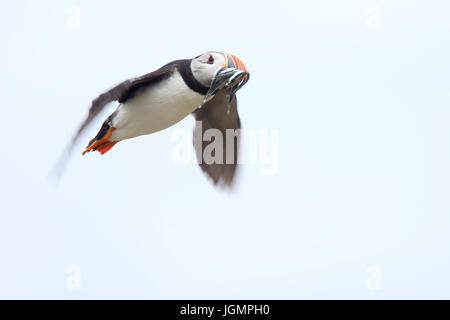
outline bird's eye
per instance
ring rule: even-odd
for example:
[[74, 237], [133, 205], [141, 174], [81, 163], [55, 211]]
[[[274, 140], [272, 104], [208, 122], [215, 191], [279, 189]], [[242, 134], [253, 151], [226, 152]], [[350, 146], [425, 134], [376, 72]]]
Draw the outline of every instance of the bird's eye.
[[209, 64], [213, 64], [214, 62], [214, 58], [210, 55], [208, 60], [207, 63]]

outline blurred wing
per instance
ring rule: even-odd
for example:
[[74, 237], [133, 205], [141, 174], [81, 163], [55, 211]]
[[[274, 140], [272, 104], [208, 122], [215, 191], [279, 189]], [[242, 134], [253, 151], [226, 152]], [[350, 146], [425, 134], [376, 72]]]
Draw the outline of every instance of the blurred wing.
[[157, 70], [139, 77], [127, 80], [117, 85], [93, 100], [87, 116], [78, 129], [71, 140], [71, 141], [53, 168], [50, 174], [53, 177], [58, 181], [61, 177], [68, 159], [74, 146], [81, 134], [92, 121], [105, 107], [109, 103], [115, 101], [121, 103], [132, 97], [138, 90], [152, 84], [160, 81], [169, 75], [173, 69], [177, 67], [177, 61], [173, 61]]
[[83, 123], [82, 123], [72, 139], [71, 144], [73, 146], [83, 131], [89, 124], [104, 108], [109, 102], [117, 101], [121, 103], [132, 97], [138, 90], [149, 85], [158, 82], [170, 74], [170, 73], [177, 65], [173, 62], [172, 62], [155, 71], [136, 78], [127, 80], [117, 85], [108, 91], [103, 93], [93, 100], [87, 116]]
[[[214, 185], [218, 185], [231, 187], [237, 170], [237, 163], [239, 148], [239, 130], [236, 131], [236, 136], [233, 141], [234, 148], [233, 161], [226, 162], [226, 129], [240, 129], [241, 125], [237, 109], [237, 98], [235, 97], [231, 105], [230, 113], [227, 115], [228, 103], [229, 98], [226, 95], [225, 89], [215, 95], [213, 99], [206, 103], [199, 109], [193, 112], [196, 122], [194, 130], [194, 146], [198, 162], [201, 168], [213, 181]], [[200, 131], [202, 138], [205, 131], [212, 128], [215, 128], [221, 131], [223, 139], [223, 159], [222, 164], [218, 163], [206, 164], [202, 156], [206, 146], [214, 141], [202, 141], [197, 143], [196, 136], [200, 136]]]

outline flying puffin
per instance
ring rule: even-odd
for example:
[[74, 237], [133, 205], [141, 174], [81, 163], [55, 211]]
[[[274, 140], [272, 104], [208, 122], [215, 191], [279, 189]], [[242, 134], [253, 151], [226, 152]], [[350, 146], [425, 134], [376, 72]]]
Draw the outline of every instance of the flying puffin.
[[[86, 119], [81, 125], [72, 140], [72, 146], [91, 121], [101, 112], [108, 103], [115, 101], [119, 103], [115, 111], [106, 118], [97, 134], [88, 144], [82, 155], [92, 150], [104, 154], [120, 141], [143, 135], [150, 134], [172, 126], [190, 114], [194, 116], [196, 123], [193, 135], [199, 129], [202, 138], [204, 132], [209, 129], [218, 129], [226, 138], [226, 129], [240, 129], [241, 125], [237, 109], [237, 100], [234, 94], [249, 80], [249, 75], [242, 61], [234, 55], [226, 53], [211, 51], [200, 55], [192, 59], [186, 59], [173, 61], [150, 73], [122, 82], [93, 100]], [[233, 162], [226, 158], [226, 143], [222, 142], [223, 150], [223, 161], [209, 164], [202, 159], [203, 152], [208, 143], [202, 141], [198, 143], [194, 142], [197, 160], [201, 168], [211, 179], [215, 185], [231, 187], [236, 171], [239, 146], [238, 132], [234, 139]]]

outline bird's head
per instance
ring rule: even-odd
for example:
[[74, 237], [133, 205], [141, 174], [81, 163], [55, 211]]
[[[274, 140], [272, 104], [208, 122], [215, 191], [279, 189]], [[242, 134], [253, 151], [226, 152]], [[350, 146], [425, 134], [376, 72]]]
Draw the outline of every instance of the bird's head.
[[234, 94], [249, 80], [249, 74], [243, 62], [234, 55], [220, 52], [210, 51], [195, 57], [191, 62], [191, 69], [194, 76], [197, 81], [209, 89], [209, 90], [205, 97], [205, 101], [211, 96], [223, 88], [229, 90], [230, 96], [230, 101], [234, 96]]

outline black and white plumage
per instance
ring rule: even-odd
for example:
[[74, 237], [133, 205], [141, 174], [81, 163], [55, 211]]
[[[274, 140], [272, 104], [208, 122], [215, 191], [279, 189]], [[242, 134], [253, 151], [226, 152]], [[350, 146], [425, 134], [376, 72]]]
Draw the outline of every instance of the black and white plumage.
[[[98, 151], [103, 154], [113, 147], [117, 142], [139, 136], [156, 132], [173, 125], [192, 113], [197, 121], [201, 121], [201, 127], [202, 133], [211, 128], [219, 129], [225, 138], [225, 129], [240, 129], [240, 121], [237, 109], [237, 100], [234, 93], [245, 84], [249, 76], [242, 61], [230, 54], [218, 52], [208, 52], [192, 59], [178, 60], [168, 63], [156, 71], [122, 82], [93, 100], [87, 117], [76, 133], [72, 141], [73, 145], [91, 121], [99, 114], [108, 103], [118, 100], [119, 106], [104, 122], [99, 132], [89, 143], [83, 154], [89, 151]], [[225, 142], [223, 152], [224, 158], [223, 162], [208, 164], [198, 159], [201, 168], [212, 180], [215, 185], [231, 186], [236, 172], [239, 146], [236, 138], [232, 163], [225, 161]], [[202, 142], [195, 147], [197, 156], [201, 156], [207, 143]]]

